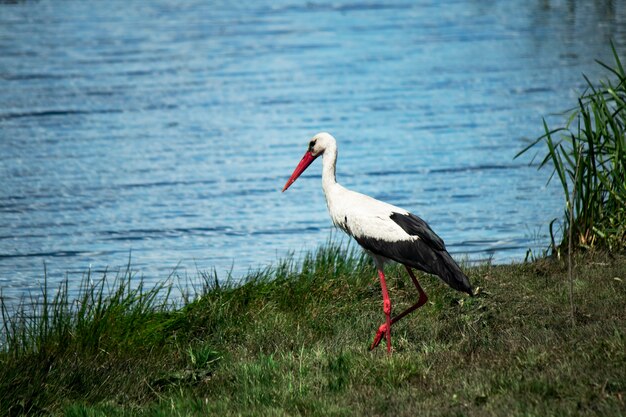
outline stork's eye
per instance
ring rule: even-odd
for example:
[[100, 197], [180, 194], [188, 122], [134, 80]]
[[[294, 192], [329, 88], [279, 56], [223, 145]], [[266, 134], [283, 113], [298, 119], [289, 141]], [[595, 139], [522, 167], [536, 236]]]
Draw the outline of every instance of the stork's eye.
[[309, 151], [312, 151], [316, 143], [316, 140], [312, 140], [309, 145]]

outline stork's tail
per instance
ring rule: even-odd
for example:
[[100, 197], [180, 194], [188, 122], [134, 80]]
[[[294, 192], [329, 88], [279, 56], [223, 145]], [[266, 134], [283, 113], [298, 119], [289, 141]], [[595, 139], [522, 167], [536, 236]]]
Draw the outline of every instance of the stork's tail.
[[456, 290], [468, 293], [471, 296], [473, 296], [473, 290], [468, 278], [462, 271], [458, 265], [446, 250], [437, 252], [440, 262], [437, 263], [437, 269], [436, 274], [451, 287]]

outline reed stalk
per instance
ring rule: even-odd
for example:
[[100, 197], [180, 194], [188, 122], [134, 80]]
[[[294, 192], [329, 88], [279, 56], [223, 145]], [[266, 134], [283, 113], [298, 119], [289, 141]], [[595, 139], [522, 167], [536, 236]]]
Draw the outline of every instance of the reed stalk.
[[[626, 74], [615, 48], [611, 43], [614, 60], [613, 66], [597, 61], [614, 79], [606, 79], [594, 84], [584, 75], [588, 87], [579, 98], [577, 107], [565, 113], [567, 117], [564, 126], [551, 130], [544, 119], [543, 123], [545, 133], [519, 152], [516, 157], [543, 145], [546, 150], [538, 169], [551, 165], [553, 169], [548, 182], [556, 175], [562, 186], [565, 203], [564, 218], [560, 243], [553, 242], [552, 252], [560, 256], [562, 247], [567, 247], [571, 238], [574, 249], [585, 249], [599, 247], [614, 252], [626, 249]], [[571, 216], [574, 222], [569, 222]]]

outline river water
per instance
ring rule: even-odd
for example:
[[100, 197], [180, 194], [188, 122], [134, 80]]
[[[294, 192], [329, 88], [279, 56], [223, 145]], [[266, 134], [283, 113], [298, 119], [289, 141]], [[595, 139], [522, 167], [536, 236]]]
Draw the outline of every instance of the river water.
[[561, 120], [551, 114], [574, 106], [586, 73], [593, 79], [603, 72], [593, 59], [611, 61], [610, 38], [623, 56], [626, 41], [626, 5], [617, 1], [332, 1], [306, 2], [277, 0], [248, 2], [170, 1], [54, 1], [0, 2], [0, 286], [5, 299], [16, 299], [41, 285], [45, 262], [50, 286], [67, 277], [72, 288], [89, 269], [93, 273], [124, 268], [130, 256], [133, 270], [151, 284], [171, 275], [196, 278], [199, 271], [216, 271], [219, 277], [242, 277], [251, 269], [262, 268], [293, 252], [297, 256], [326, 242], [332, 232], [320, 184], [319, 160], [284, 195], [279, 192], [304, 152], [309, 138], [318, 131], [330, 131], [339, 141], [338, 180], [346, 186], [403, 207], [426, 219], [458, 258], [504, 262], [523, 260], [529, 247], [537, 252], [548, 245], [547, 223], [562, 213], [563, 201], [557, 183], [546, 186], [547, 173], [512, 157], [524, 146], [524, 139], [542, 134], [542, 118]]

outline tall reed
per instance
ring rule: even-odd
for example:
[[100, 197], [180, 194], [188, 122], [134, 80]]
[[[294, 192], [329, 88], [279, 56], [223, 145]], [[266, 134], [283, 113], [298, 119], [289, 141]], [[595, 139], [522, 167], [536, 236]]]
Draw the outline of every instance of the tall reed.
[[[100, 279], [93, 280], [89, 270], [80, 283], [77, 296], [71, 300], [67, 279], [60, 284], [53, 296], [49, 292], [47, 276], [44, 268], [44, 281], [38, 294], [32, 294], [16, 305], [9, 305], [0, 294], [0, 309], [2, 321], [0, 328], [0, 352], [17, 357], [29, 354], [37, 354], [51, 350], [62, 351], [69, 347], [90, 351], [97, 350], [108, 344], [116, 345], [141, 344], [148, 335], [146, 321], [149, 313], [168, 312], [171, 303], [169, 299], [171, 285], [165, 281], [146, 291], [142, 280], [134, 277], [129, 266], [126, 270], [117, 274], [113, 280], [109, 279], [106, 272]], [[141, 328], [144, 334], [137, 334]]]
[[[364, 253], [354, 246], [336, 240], [331, 237], [326, 244], [315, 251], [305, 253], [298, 262], [291, 255], [281, 260], [276, 265], [250, 272], [243, 280], [236, 280], [230, 275], [224, 280], [218, 280], [215, 273], [200, 273], [197, 282], [181, 287], [179, 297], [172, 296], [173, 276], [147, 289], [143, 279], [135, 276], [130, 267], [130, 259], [127, 267], [111, 278], [107, 272], [95, 280], [89, 270], [78, 284], [78, 292], [71, 291], [66, 279], [52, 292], [48, 287], [47, 272], [44, 266], [44, 279], [39, 291], [15, 304], [5, 300], [0, 291], [0, 366], [4, 355], [23, 357], [30, 354], [47, 354], [75, 350], [91, 352], [109, 348], [122, 349], [158, 345], [176, 332], [179, 320], [189, 321], [191, 316], [185, 316], [185, 310], [193, 307], [195, 302], [207, 297], [217, 301], [225, 293], [247, 299], [271, 290], [271, 297], [278, 303], [290, 304], [294, 294], [310, 293], [329, 277], [340, 276], [360, 281], [364, 271], [370, 273], [366, 277], [374, 276], [373, 263]], [[310, 279], [297, 281], [299, 275]], [[205, 319], [200, 327], [208, 327]]]
[[550, 130], [544, 118], [543, 123], [545, 134], [538, 138], [517, 154], [515, 158], [543, 144], [547, 149], [538, 169], [550, 165], [554, 168], [547, 182], [557, 175], [564, 193], [565, 211], [561, 229], [562, 235], [560, 243], [555, 242], [553, 226], [556, 220], [551, 221], [552, 250], [557, 255], [561, 255], [561, 248], [567, 248], [570, 235], [576, 249], [598, 247], [614, 251], [626, 249], [626, 75], [615, 46], [611, 44], [614, 60], [613, 67], [597, 60], [616, 80], [601, 80], [598, 86], [583, 75], [588, 86], [579, 98], [577, 107], [565, 113], [567, 117], [563, 127]]

